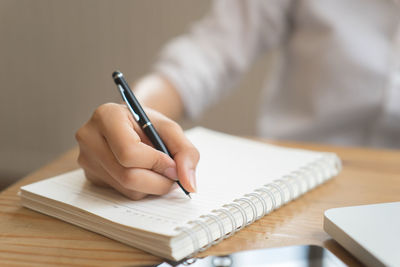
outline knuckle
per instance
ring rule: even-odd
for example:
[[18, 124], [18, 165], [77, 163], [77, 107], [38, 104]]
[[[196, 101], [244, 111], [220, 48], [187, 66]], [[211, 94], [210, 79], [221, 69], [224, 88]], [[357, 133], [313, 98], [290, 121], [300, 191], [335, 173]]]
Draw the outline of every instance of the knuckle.
[[170, 131], [177, 132], [181, 132], [182, 130], [181, 126], [176, 122], [172, 120], [168, 119], [167, 118], [166, 125], [167, 129]]
[[103, 117], [111, 111], [117, 108], [118, 105], [114, 103], [107, 103], [100, 105], [94, 112], [92, 118], [93, 120], [97, 121], [101, 121]]
[[161, 152], [158, 157], [155, 159], [152, 169], [156, 171], [158, 170], [162, 170], [164, 165], [165, 165], [166, 160], [169, 160], [164, 158], [167, 157], [167, 158], [169, 157], [165, 154], [161, 154]]
[[[131, 145], [133, 146], [141, 142], [142, 141], [139, 136], [140, 135], [136, 134], [131, 136], [133, 140], [133, 142], [131, 142]], [[136, 148], [134, 147], [132, 147], [132, 149]]]
[[182, 131], [182, 129], [178, 123], [164, 116], [161, 119], [157, 120], [157, 126], [158, 126], [162, 128], [167, 131], [177, 132]]
[[80, 128], [75, 134], [75, 136], [74, 136], [76, 141], [79, 143], [81, 142], [83, 138], [82, 135]]
[[107, 104], [102, 104], [104, 105], [101, 105], [97, 108], [96, 109], [93, 114], [92, 119], [94, 120], [98, 120], [103, 116], [107, 109]]
[[83, 142], [85, 139], [85, 125], [83, 126], [79, 129], [78, 130], [75, 134], [75, 138], [79, 144], [80, 143]]

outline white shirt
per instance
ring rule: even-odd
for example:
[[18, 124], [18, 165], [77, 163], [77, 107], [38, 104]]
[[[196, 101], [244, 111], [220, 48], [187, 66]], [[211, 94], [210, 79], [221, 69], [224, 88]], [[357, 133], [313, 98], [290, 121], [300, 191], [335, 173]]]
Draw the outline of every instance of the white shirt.
[[342, 144], [400, 147], [400, 5], [393, 0], [221, 0], [215, 2], [212, 11], [186, 34], [171, 41], [163, 50], [155, 70], [167, 77], [176, 87], [182, 97], [187, 115], [195, 119], [204, 109], [213, 104], [230, 91], [257, 57], [279, 46], [282, 52], [282, 60], [274, 79], [266, 81], [263, 96], [263, 104], [258, 121], [258, 132], [264, 137]]

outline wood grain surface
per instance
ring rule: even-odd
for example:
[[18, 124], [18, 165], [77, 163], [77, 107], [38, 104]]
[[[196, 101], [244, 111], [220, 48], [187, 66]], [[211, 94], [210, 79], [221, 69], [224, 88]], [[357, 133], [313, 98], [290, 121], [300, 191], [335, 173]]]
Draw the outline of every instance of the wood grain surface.
[[[323, 230], [323, 212], [327, 209], [336, 207], [385, 202], [400, 201], [400, 151], [341, 147], [311, 144], [285, 143], [280, 142], [274, 144], [323, 151], [331, 151], [337, 153], [343, 161], [343, 171], [335, 178], [250, 225], [231, 237], [203, 252], [200, 256], [224, 254], [243, 250], [304, 244], [316, 244], [327, 248], [350, 266], [357, 266], [361, 264], [328, 236]], [[20, 186], [62, 173], [76, 168], [77, 149], [73, 149], [5, 190], [0, 195], [0, 266], [138, 266], [160, 263], [162, 259], [147, 253], [78, 227], [25, 208], [21, 206], [18, 195]]]

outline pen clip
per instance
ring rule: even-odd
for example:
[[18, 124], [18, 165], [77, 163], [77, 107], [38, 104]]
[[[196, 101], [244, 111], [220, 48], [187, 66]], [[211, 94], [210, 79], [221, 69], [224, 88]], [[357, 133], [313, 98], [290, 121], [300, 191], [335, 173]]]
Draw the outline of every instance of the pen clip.
[[140, 119], [140, 118], [134, 111], [130, 105], [124, 93], [124, 90], [121, 85], [118, 84], [117, 86], [124, 101], [134, 118], [138, 123]]

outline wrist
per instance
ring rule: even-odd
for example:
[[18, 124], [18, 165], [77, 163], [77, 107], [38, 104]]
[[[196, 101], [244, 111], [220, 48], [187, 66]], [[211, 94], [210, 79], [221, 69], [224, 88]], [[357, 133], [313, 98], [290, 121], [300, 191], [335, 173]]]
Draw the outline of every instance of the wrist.
[[180, 96], [178, 92], [170, 81], [166, 78], [158, 74], [150, 74], [145, 76], [132, 86], [136, 96], [142, 105], [153, 109], [157, 111], [174, 120], [178, 120], [182, 117], [183, 113], [183, 104]]

